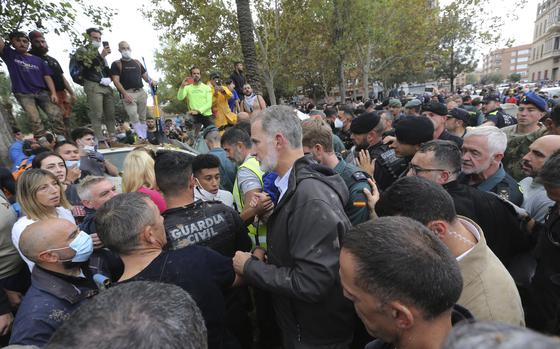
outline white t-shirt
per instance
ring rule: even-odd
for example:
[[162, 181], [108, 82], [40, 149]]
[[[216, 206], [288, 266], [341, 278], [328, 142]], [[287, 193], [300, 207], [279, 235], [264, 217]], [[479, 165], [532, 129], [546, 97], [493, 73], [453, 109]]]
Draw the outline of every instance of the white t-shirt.
[[230, 192], [223, 190], [219, 189], [217, 194], [213, 195], [205, 190], [201, 190], [197, 187], [195, 187], [194, 192], [194, 196], [196, 200], [209, 201], [220, 201], [225, 205], [233, 208], [233, 196]]
[[[21, 251], [19, 246], [19, 242], [21, 235], [27, 226], [28, 226], [35, 222], [35, 220], [31, 220], [26, 216], [24, 216], [19, 218], [13, 226], [11, 234], [12, 236], [12, 241], [14, 245], [18, 251], [23, 260], [27, 263], [30, 271], [33, 269], [34, 263], [24, 256]], [[75, 220], [71, 213], [71, 211], [65, 208], [61, 207], [56, 208], [58, 218], [65, 219], [74, 224], [75, 224]]]

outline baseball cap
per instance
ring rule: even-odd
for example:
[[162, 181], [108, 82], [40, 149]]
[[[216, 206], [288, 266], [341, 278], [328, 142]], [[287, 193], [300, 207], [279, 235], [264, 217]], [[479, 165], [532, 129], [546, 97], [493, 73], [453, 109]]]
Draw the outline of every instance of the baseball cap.
[[407, 108], [413, 108], [418, 107], [422, 105], [422, 102], [418, 99], [412, 99], [406, 103], [404, 107]]
[[448, 111], [447, 107], [443, 104], [438, 102], [432, 101], [423, 107], [423, 111], [427, 112], [431, 112], [435, 114], [443, 116], [448, 115]]
[[408, 116], [400, 119], [398, 123], [395, 126], [395, 135], [399, 143], [414, 145], [422, 144], [433, 139], [434, 130], [434, 126], [431, 120], [425, 116]]
[[463, 109], [459, 108], [454, 108], [450, 111], [449, 112], [448, 117], [450, 118], [454, 118], [463, 121], [465, 125], [468, 125], [469, 120], [470, 116], [469, 112]]
[[500, 100], [498, 96], [496, 95], [488, 95], [483, 98], [482, 103], [487, 103], [493, 101], [500, 102]]
[[388, 105], [390, 107], [402, 107], [402, 104], [400, 100], [395, 98], [391, 99], [390, 98]]

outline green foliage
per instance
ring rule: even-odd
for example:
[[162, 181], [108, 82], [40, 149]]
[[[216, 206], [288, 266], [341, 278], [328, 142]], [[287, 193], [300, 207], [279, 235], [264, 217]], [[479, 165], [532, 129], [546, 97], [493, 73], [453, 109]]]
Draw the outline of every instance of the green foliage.
[[467, 85], [472, 85], [477, 83], [478, 82], [478, 78], [476, 74], [473, 74], [471, 73], [466, 75], [465, 80]]
[[58, 35], [65, 34], [69, 36], [76, 44], [80, 42], [82, 38], [81, 33], [75, 28], [78, 23], [79, 15], [84, 15], [90, 19], [95, 25], [106, 28], [111, 26], [111, 19], [115, 13], [115, 11], [107, 7], [84, 0], [61, 1], [37, 0], [4, 0], [0, 2], [0, 35], [5, 35], [14, 30], [21, 30], [25, 31], [34, 29], [38, 29], [47, 32], [51, 30]]
[[502, 74], [497, 72], [495, 73], [491, 73], [483, 76], [482, 75], [480, 83], [485, 85], [488, 84], [499, 84], [503, 82], [504, 78]]
[[517, 73], [514, 73], [510, 74], [508, 78], [510, 82], [518, 82], [520, 81], [522, 76], [520, 75], [522, 74]]

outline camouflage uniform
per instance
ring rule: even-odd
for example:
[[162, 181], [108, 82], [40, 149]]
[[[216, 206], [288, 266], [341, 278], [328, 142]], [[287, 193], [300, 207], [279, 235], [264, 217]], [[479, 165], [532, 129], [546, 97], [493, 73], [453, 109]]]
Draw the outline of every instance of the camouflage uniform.
[[516, 133], [517, 129], [517, 125], [514, 125], [502, 128], [508, 139], [507, 147], [502, 162], [507, 173], [511, 175], [515, 180], [519, 181], [526, 177], [522, 172], [521, 161], [524, 156], [529, 152], [529, 146], [537, 139], [545, 135], [547, 130], [544, 125], [540, 125], [540, 127], [537, 131], [527, 134], [520, 134]]

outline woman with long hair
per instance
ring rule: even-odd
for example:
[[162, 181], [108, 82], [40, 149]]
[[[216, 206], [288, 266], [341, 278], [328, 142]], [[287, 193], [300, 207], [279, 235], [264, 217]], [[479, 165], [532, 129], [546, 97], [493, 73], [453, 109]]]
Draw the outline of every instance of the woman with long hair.
[[71, 206], [66, 198], [63, 187], [59, 180], [53, 173], [46, 170], [32, 168], [22, 173], [17, 180], [16, 199], [20, 206], [23, 214], [14, 225], [12, 229], [12, 241], [25, 262], [28, 264], [30, 270], [32, 270], [34, 263], [27, 259], [21, 252], [19, 248], [19, 241], [22, 233], [27, 226], [39, 220], [50, 218], [55, 218], [66, 219], [75, 225], [75, 220], [70, 210]]
[[77, 192], [77, 184], [74, 184], [76, 180], [80, 177], [80, 171], [71, 170], [67, 168], [66, 161], [58, 153], [50, 152], [43, 152], [39, 154], [33, 159], [32, 168], [43, 169], [53, 173], [57, 178], [65, 191], [66, 197], [72, 206], [71, 211], [78, 223], [82, 221], [85, 216], [85, 211]]
[[166, 209], [166, 204], [164, 199], [160, 192], [157, 189], [154, 167], [154, 159], [145, 151], [131, 151], [126, 157], [123, 164], [123, 172], [122, 176], [123, 192], [141, 192], [149, 195], [162, 214]]

